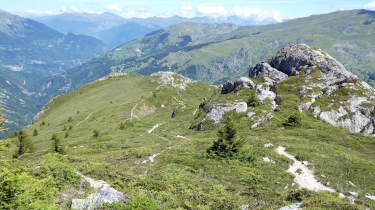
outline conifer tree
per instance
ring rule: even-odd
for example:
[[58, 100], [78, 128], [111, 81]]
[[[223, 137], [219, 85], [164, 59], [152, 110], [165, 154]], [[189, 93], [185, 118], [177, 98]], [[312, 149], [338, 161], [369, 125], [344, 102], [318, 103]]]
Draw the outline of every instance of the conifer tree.
[[[3, 131], [7, 129], [4, 129], [4, 126], [3, 128], [5, 120], [4, 115], [0, 115], [0, 131]], [[0, 110], [1, 112], [2, 108], [0, 105]]]
[[53, 142], [53, 148], [54, 152], [61, 154], [65, 154], [65, 151], [62, 145], [61, 144], [60, 138], [58, 137], [57, 133], [54, 133], [51, 138], [51, 139]]
[[245, 138], [238, 133], [238, 130], [237, 125], [234, 118], [234, 114], [230, 111], [224, 121], [225, 125], [223, 129], [218, 131], [217, 136], [218, 134], [218, 138], [214, 140], [213, 145], [206, 151], [210, 155], [214, 155], [221, 158], [235, 158], [243, 146], [245, 142]]
[[24, 131], [20, 130], [17, 136], [18, 138], [18, 149], [15, 154], [14, 157], [17, 158], [22, 155], [26, 153], [33, 152], [35, 149], [34, 143], [33, 142]]
[[256, 90], [254, 89], [250, 91], [252, 92], [251, 93], [249, 98], [247, 102], [247, 105], [250, 107], [256, 107], [261, 105], [261, 103], [259, 99], [257, 97]]
[[34, 130], [33, 136], [37, 136], [38, 135], [38, 131], [39, 130], [35, 129]]

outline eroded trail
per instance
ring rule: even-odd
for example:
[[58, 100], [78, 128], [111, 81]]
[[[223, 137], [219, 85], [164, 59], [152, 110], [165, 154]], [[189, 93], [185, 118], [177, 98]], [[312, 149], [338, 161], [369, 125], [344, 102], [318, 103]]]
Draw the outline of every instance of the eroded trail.
[[285, 151], [285, 147], [279, 146], [276, 150], [278, 154], [282, 155], [288, 158], [293, 160], [293, 164], [291, 165], [287, 171], [295, 176], [294, 180], [300, 187], [308, 189], [314, 191], [325, 191], [336, 192], [335, 190], [322, 184], [315, 179], [313, 171], [310, 169], [305, 165], [304, 165], [302, 161], [298, 161], [295, 157], [289, 154]]
[[76, 124], [76, 127], [80, 124], [88, 119], [95, 111], [92, 112], [83, 120]]

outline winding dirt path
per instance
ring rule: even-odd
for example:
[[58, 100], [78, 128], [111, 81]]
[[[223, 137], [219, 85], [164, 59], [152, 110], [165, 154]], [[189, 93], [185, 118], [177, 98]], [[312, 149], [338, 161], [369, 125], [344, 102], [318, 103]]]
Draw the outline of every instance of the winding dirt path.
[[90, 113], [85, 119], [78, 123], [77, 123], [75, 127], [76, 127], [80, 124], [88, 119], [95, 111], [94, 111]]
[[[314, 191], [325, 191], [336, 192], [335, 190], [322, 184], [315, 179], [313, 171], [310, 169], [300, 161], [299, 161], [293, 156], [289, 154], [285, 151], [285, 147], [279, 146], [276, 150], [278, 154], [282, 155], [292, 160], [293, 160], [293, 164], [291, 165], [287, 171], [295, 176], [294, 180], [301, 188], [305, 188]], [[298, 170], [299, 172], [296, 171]]]

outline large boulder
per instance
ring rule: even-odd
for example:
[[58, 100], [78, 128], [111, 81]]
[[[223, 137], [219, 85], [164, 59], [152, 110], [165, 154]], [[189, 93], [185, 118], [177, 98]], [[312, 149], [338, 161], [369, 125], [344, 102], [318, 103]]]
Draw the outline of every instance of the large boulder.
[[242, 112], [246, 112], [248, 108], [247, 103], [243, 102], [238, 102], [233, 104], [227, 105], [229, 104], [213, 105], [211, 108], [207, 113], [205, 118], [209, 118], [209, 119], [213, 120], [214, 124], [216, 124], [220, 122], [225, 114], [226, 113], [232, 110], [234, 110], [238, 113]]
[[235, 89], [235, 85], [233, 81], [227, 80], [229, 81], [225, 82], [222, 86], [222, 89], [221, 94], [226, 94], [231, 92]]
[[230, 93], [234, 91], [238, 91], [241, 87], [249, 88], [253, 88], [255, 87], [255, 83], [251, 80], [248, 78], [244, 77], [240, 77], [240, 78], [234, 81], [231, 81], [229, 80], [222, 85], [222, 89], [221, 94], [225, 94]]
[[99, 205], [105, 203], [121, 202], [125, 202], [127, 198], [125, 197], [123, 193], [118, 191], [111, 187], [107, 186], [106, 186], [102, 188], [97, 192], [90, 195], [84, 199], [74, 199], [72, 200], [71, 209], [84, 210], [93, 210]]
[[288, 75], [270, 66], [271, 65], [265, 62], [261, 62], [253, 66], [249, 71], [249, 77], [252, 78], [258, 78], [261, 76], [263, 77], [266, 82], [272, 83], [272, 85], [275, 85], [281, 81], [282, 81], [288, 78]]

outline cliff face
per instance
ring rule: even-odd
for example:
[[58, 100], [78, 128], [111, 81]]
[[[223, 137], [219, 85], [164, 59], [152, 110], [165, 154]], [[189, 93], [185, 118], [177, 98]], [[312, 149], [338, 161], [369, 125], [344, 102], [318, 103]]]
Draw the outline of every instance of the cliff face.
[[[345, 69], [345, 67], [335, 59], [319, 49], [307, 46], [306, 44], [299, 44], [297, 45], [292, 45], [281, 50], [274, 56], [263, 62], [254, 65], [249, 71], [249, 77], [254, 79], [256, 78], [263, 81], [262, 87], [266, 87], [277, 95], [280, 82], [295, 77], [297, 82], [293, 85], [298, 91], [298, 110], [302, 112], [310, 110], [315, 117], [335, 126], [347, 128], [352, 132], [358, 133], [362, 133], [369, 136], [374, 136], [375, 119], [374, 104], [375, 100], [374, 89], [354, 75]], [[257, 90], [264, 89], [257, 86]], [[261, 91], [257, 91], [258, 97]], [[283, 95], [280, 95], [281, 100]]]

